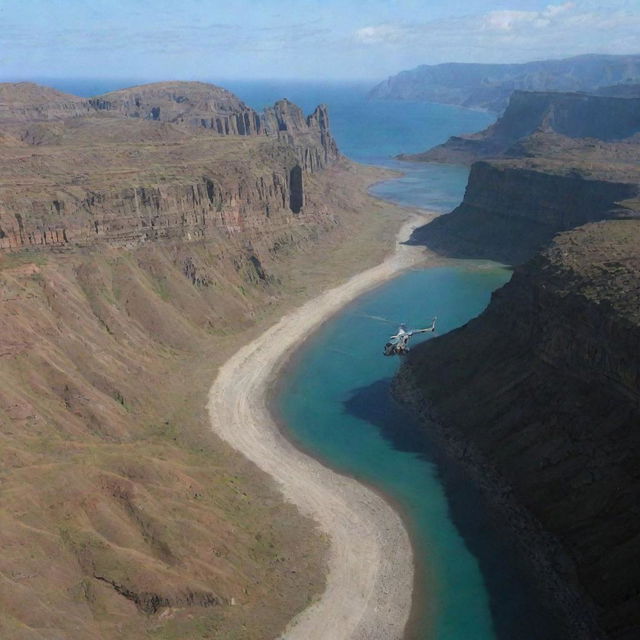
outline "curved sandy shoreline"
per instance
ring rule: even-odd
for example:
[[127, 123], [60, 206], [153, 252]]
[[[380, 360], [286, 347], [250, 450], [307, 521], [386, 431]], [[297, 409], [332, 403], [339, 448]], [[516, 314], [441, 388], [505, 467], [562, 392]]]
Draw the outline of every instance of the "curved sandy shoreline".
[[382, 263], [355, 276], [286, 315], [258, 338], [242, 348], [221, 367], [209, 393], [208, 409], [213, 430], [276, 480], [282, 493], [306, 515], [312, 517], [330, 538], [330, 547], [326, 588], [319, 600], [298, 615], [290, 624], [283, 637], [289, 640], [392, 640], [401, 638], [410, 613], [413, 582], [413, 554], [408, 535], [400, 517], [383, 498], [354, 480], [338, 474], [297, 449], [282, 435], [268, 409], [268, 391], [272, 381], [291, 353], [306, 337], [343, 306], [367, 290], [425, 259], [424, 249], [400, 244], [407, 239], [414, 228], [426, 222], [431, 216], [414, 215], [400, 230], [395, 252]]

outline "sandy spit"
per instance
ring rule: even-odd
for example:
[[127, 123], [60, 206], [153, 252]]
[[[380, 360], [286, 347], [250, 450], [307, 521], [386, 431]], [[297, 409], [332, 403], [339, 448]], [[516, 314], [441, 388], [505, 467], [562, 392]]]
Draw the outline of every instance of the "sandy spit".
[[268, 409], [268, 392], [275, 378], [291, 354], [309, 334], [354, 298], [415, 264], [425, 262], [424, 249], [401, 244], [415, 228], [430, 220], [433, 216], [416, 214], [400, 229], [395, 251], [382, 263], [357, 275], [289, 313], [259, 337], [242, 348], [221, 367], [209, 393], [208, 407], [213, 431], [275, 479], [286, 499], [295, 504], [301, 512], [313, 518], [330, 539], [326, 589], [318, 600], [293, 619], [283, 637], [287, 640], [391, 640], [401, 639], [410, 613], [413, 582], [413, 554], [408, 535], [400, 517], [383, 498], [353, 479], [338, 474], [297, 449], [283, 436]]

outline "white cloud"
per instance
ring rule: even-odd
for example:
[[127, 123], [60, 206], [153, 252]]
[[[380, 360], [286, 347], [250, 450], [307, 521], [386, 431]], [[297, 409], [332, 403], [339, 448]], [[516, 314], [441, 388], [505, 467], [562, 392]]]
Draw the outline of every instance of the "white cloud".
[[406, 33], [407, 27], [400, 25], [383, 24], [375, 26], [367, 26], [359, 29], [354, 33], [355, 40], [364, 44], [374, 44], [400, 42], [405, 37]]
[[568, 2], [558, 5], [548, 5], [543, 11], [530, 11], [508, 10], [492, 11], [487, 14], [482, 22], [485, 29], [501, 31], [510, 31], [524, 26], [528, 27], [541, 28], [548, 27], [562, 15], [572, 11], [575, 7], [575, 2]]
[[388, 22], [355, 30], [351, 35], [351, 47], [354, 52], [362, 51], [366, 55], [395, 62], [399, 68], [450, 61], [467, 62], [503, 62], [507, 60], [522, 62], [536, 59], [557, 58], [588, 53], [640, 53], [640, 12], [637, 7], [604, 7], [602, 2], [592, 5], [586, 0], [552, 3], [538, 11], [526, 11], [518, 9], [495, 10], [481, 14], [453, 17], [419, 23]]

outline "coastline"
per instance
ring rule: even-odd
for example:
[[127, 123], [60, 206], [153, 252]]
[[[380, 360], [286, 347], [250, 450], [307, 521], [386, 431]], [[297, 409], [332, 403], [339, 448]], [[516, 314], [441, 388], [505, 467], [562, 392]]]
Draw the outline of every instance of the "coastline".
[[399, 230], [395, 252], [377, 266], [360, 273], [288, 314], [255, 340], [242, 348], [221, 367], [209, 393], [208, 410], [213, 431], [275, 479], [285, 498], [314, 520], [330, 540], [326, 589], [319, 599], [292, 620], [283, 637], [293, 640], [378, 638], [388, 640], [402, 638], [411, 612], [414, 581], [414, 558], [409, 536], [400, 516], [379, 494], [353, 479], [336, 473], [304, 453], [285, 437], [269, 410], [269, 393], [291, 354], [323, 322], [359, 295], [414, 265], [428, 261], [422, 248], [402, 244], [414, 228], [434, 217], [426, 213], [414, 216]]

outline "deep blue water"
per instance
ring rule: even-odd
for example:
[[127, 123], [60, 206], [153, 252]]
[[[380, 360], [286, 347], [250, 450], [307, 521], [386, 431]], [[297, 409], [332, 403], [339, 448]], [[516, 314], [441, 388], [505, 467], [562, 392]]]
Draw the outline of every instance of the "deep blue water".
[[[399, 364], [396, 359], [381, 356], [382, 345], [400, 321], [415, 326], [426, 324], [437, 314], [439, 334], [461, 325], [484, 309], [492, 291], [510, 278], [509, 270], [493, 263], [466, 261], [450, 266], [411, 271], [364, 295], [323, 326], [302, 348], [283, 379], [275, 404], [292, 439], [330, 465], [363, 480], [392, 497], [406, 518], [418, 559], [419, 584], [412, 638], [423, 640], [551, 640], [558, 637], [541, 603], [535, 598], [510, 546], [484, 505], [482, 497], [460, 469], [389, 395], [389, 382]], [[348, 84], [269, 83], [221, 82], [257, 110], [285, 96], [309, 113], [321, 102], [329, 104], [333, 132], [343, 153], [358, 161], [403, 170], [406, 176], [374, 186], [371, 192], [396, 202], [447, 212], [461, 200], [469, 172], [463, 167], [401, 163], [392, 159], [396, 153], [421, 151], [456, 134], [482, 129], [492, 122], [490, 115], [449, 106], [398, 102], [368, 102], [365, 97], [367, 86]], [[48, 80], [41, 82], [74, 94], [88, 96], [135, 84], [140, 81]]]

